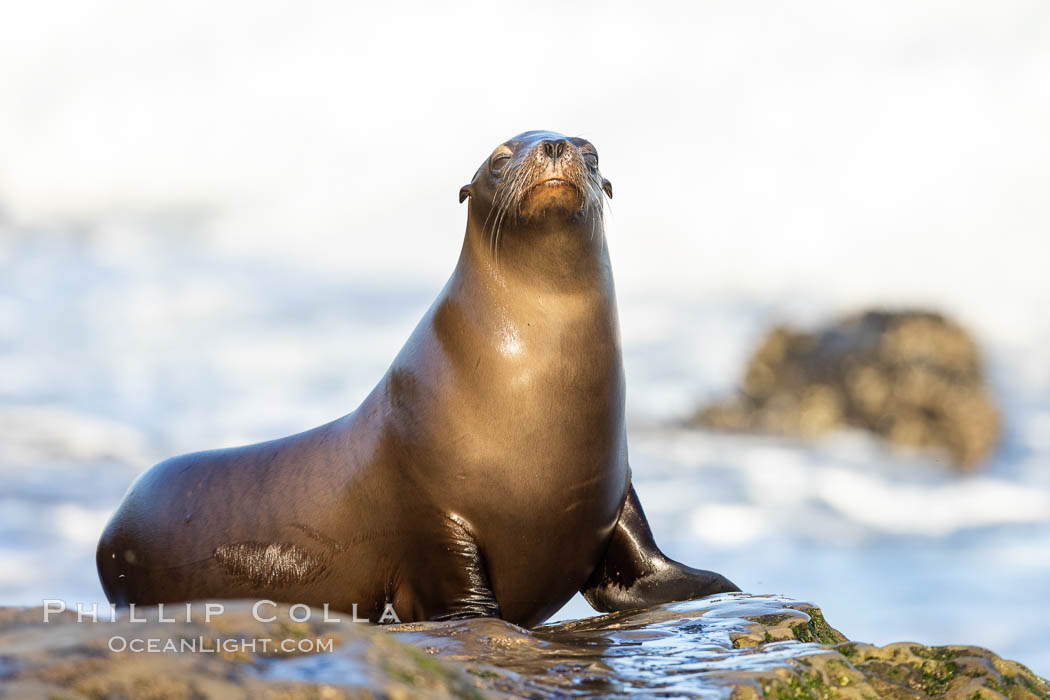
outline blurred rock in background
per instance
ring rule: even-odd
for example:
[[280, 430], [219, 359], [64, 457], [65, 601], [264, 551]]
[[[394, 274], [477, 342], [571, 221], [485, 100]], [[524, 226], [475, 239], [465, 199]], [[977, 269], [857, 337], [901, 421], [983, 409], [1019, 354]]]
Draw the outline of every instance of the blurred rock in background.
[[899, 311], [871, 310], [845, 318], [812, 334], [778, 326], [767, 333], [749, 360], [739, 394], [700, 408], [688, 421], [693, 425], [723, 429], [813, 437], [842, 427], [858, 427], [873, 431], [895, 444], [945, 450], [961, 469], [972, 470], [980, 466], [996, 447], [1000, 431], [999, 412], [982, 377], [980, 352], [974, 339], [955, 322], [937, 313], [917, 310]]

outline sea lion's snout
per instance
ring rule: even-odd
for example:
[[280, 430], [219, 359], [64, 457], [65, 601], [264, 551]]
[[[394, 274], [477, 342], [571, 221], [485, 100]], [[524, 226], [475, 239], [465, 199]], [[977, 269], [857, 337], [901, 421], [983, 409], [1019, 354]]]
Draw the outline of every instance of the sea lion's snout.
[[575, 188], [579, 200], [586, 196], [586, 170], [580, 166], [578, 149], [566, 139], [547, 139], [540, 142], [533, 147], [529, 157], [537, 161], [538, 171], [535, 186], [570, 186]]
[[[596, 193], [588, 185], [589, 174], [587, 166], [578, 147], [566, 138], [545, 138], [535, 142], [522, 158], [522, 170], [519, 174], [524, 182], [524, 187], [519, 186], [522, 196], [519, 205], [520, 213], [527, 218], [558, 212], [572, 213], [584, 210], [588, 204], [588, 199]], [[599, 202], [590, 202], [592, 206]]]

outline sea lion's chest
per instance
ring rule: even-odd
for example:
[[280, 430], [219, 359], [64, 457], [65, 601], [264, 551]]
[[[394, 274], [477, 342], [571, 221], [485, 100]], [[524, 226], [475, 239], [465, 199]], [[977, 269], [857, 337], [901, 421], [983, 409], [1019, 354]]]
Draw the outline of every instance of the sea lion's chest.
[[602, 523], [621, 505], [627, 470], [624, 440], [624, 380], [614, 306], [579, 304], [580, 308], [546, 309], [541, 305], [479, 321], [460, 305], [448, 300], [437, 304], [429, 319], [425, 319], [387, 377], [389, 424], [397, 431], [405, 469], [433, 488], [434, 481], [449, 485], [436, 493], [454, 506], [496, 517], [540, 518], [548, 511], [573, 513], [586, 524]]
[[534, 353], [516, 366], [512, 357], [476, 385], [487, 390], [459, 398], [463, 402], [447, 415], [449, 437], [443, 477], [456, 486], [443, 492], [445, 509], [463, 515], [475, 528], [504, 617], [524, 623], [534, 623], [554, 613], [587, 579], [599, 559], [626, 495], [628, 477], [623, 408], [623, 379], [617, 347], [591, 348], [589, 353], [574, 356], [553, 352], [543, 359]]
[[446, 397], [446, 406], [435, 406], [434, 418], [460, 440], [456, 448], [463, 468], [478, 472], [495, 472], [500, 478], [525, 479], [531, 474], [547, 479], [553, 488], [568, 480], [595, 477], [618, 459], [618, 445], [624, 426], [624, 392], [622, 363], [615, 325], [605, 314], [592, 313], [568, 317], [526, 316], [507, 321], [468, 342], [462, 343], [456, 355], [447, 357], [440, 381], [445, 387], [435, 395]]

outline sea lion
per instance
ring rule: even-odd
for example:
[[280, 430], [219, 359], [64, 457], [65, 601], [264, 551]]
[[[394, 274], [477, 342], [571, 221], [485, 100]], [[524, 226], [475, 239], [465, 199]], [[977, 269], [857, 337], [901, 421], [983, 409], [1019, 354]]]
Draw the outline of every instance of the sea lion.
[[579, 590], [596, 609], [609, 612], [739, 589], [719, 574], [689, 568], [665, 557], [656, 546], [630, 480], [624, 417], [625, 387], [613, 280], [603, 226], [603, 196], [612, 197], [612, 186], [599, 172], [597, 150], [587, 140], [531, 130], [497, 146], [459, 196], [469, 200], [466, 233], [456, 270], [380, 381], [356, 411], [313, 430], [267, 443], [181, 455], [159, 463], [137, 478], [103, 532], [96, 554], [100, 578], [107, 597], [115, 604], [152, 604], [207, 598], [254, 598], [331, 607], [379, 620], [390, 605], [400, 621], [496, 616], [527, 627], [543, 622]]

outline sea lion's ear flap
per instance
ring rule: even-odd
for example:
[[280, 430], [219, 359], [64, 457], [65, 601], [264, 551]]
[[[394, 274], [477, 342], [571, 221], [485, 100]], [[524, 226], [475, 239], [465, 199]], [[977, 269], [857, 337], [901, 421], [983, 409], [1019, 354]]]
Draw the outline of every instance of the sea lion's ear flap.
[[484, 166], [480, 166], [472, 177], [471, 182], [461, 188], [459, 192], [459, 202], [462, 203], [469, 197], [473, 197], [475, 195], [473, 186], [482, 170]]
[[610, 200], [613, 196], [612, 184], [608, 179], [603, 178], [602, 183], [602, 189]]

